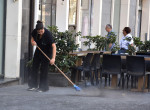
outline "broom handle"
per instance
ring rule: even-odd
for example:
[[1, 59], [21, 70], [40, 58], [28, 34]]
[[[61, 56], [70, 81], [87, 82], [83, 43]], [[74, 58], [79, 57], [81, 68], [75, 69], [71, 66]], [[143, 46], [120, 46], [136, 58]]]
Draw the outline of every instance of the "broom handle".
[[[61, 71], [58, 67], [58, 65], [57, 67], [54, 63], [54, 65], [59, 71], [63, 76], [64, 74], [64, 76], [72, 85], [76, 85], [66, 76], [66, 74]], [[36, 46], [43, 54], [49, 61], [51, 60], [40, 48], [40, 46], [39, 48], [36, 44]]]

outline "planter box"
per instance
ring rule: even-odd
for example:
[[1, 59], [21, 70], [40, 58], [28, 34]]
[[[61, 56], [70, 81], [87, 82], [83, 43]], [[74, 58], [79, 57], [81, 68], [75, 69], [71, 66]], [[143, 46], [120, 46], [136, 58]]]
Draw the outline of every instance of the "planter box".
[[[62, 87], [67, 87], [69, 84], [68, 80], [60, 73], [55, 73], [49, 72], [48, 75], [49, 86]], [[67, 76], [69, 76], [68, 73]]]

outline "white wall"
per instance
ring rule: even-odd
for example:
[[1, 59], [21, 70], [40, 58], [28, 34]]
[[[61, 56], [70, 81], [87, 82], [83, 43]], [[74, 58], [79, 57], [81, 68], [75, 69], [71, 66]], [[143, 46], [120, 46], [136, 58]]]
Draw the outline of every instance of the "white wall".
[[143, 0], [143, 2], [142, 6], [143, 4], [142, 9], [142, 21], [141, 28], [142, 26], [141, 31], [141, 40], [145, 41], [145, 33], [147, 33], [148, 39], [149, 41], [149, 30], [150, 32], [149, 28], [150, 26], [149, 25], [150, 19], [149, 21], [150, 17], [150, 0]]
[[[82, 17], [81, 4], [81, 0], [78, 0], [77, 3], [77, 21], [76, 25], [77, 23], [76, 32], [81, 32], [81, 28], [82, 24], [81, 26]], [[79, 44], [79, 48], [81, 48], [81, 38], [78, 36], [76, 39], [76, 43]]]
[[102, 20], [102, 0], [94, 0], [93, 11], [93, 21], [92, 32], [92, 36], [99, 35], [101, 35], [101, 28], [102, 22], [101, 24]]
[[20, 63], [21, 47], [21, 34], [22, 18], [22, 0], [19, 0], [15, 2], [12, 1], [14, 0], [7, 0], [7, 7], [6, 24], [6, 41], [5, 58], [5, 77], [8, 78], [17, 78], [19, 77], [20, 69]]
[[[120, 24], [119, 37], [119, 42], [122, 37], [122, 29], [123, 31], [124, 27], [128, 27], [129, 25], [129, 19], [130, 5], [130, 0], [121, 0], [121, 5], [120, 18]], [[114, 17], [114, 19], [115, 19], [115, 18]]]
[[69, 0], [64, 0], [64, 2], [62, 5], [62, 0], [57, 0], [56, 16], [56, 25], [61, 32], [64, 32], [62, 31], [68, 30], [68, 23], [69, 9]]

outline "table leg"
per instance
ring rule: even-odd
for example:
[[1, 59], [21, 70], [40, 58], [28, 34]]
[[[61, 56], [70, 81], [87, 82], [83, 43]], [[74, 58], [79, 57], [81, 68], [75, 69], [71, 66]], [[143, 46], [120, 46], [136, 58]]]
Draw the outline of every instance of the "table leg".
[[116, 88], [117, 86], [118, 79], [117, 75], [112, 75], [112, 80], [111, 87]]
[[[82, 64], [82, 58], [79, 58], [76, 62], [76, 67], [83, 65]], [[77, 83], [79, 80], [79, 71], [77, 71], [76, 74], [76, 79], [75, 79]]]
[[[136, 89], [131, 89], [131, 91], [136, 92], [142, 92], [143, 91], [144, 77], [139, 77], [138, 80], [138, 88]], [[144, 92], [148, 92], [148, 89], [146, 89], [147, 87], [147, 83], [148, 77], [146, 75], [145, 83]]]
[[138, 91], [142, 91], [143, 85], [144, 81], [143, 83], [144, 79], [144, 77], [139, 77], [138, 80]]

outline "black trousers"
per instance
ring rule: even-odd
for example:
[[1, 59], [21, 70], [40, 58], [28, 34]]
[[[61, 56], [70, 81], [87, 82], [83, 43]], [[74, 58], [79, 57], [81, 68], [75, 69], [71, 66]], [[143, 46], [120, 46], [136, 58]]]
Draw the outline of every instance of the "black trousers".
[[[30, 79], [28, 83], [29, 87], [34, 88], [38, 88], [39, 85], [39, 89], [44, 90], [42, 91], [46, 91], [49, 90], [48, 81], [48, 72], [49, 62], [48, 60], [44, 58], [39, 56], [40, 55], [34, 55], [32, 68], [30, 78], [28, 79]], [[39, 77], [40, 81], [38, 81], [38, 75], [40, 69], [40, 76], [39, 74], [40, 78]]]

